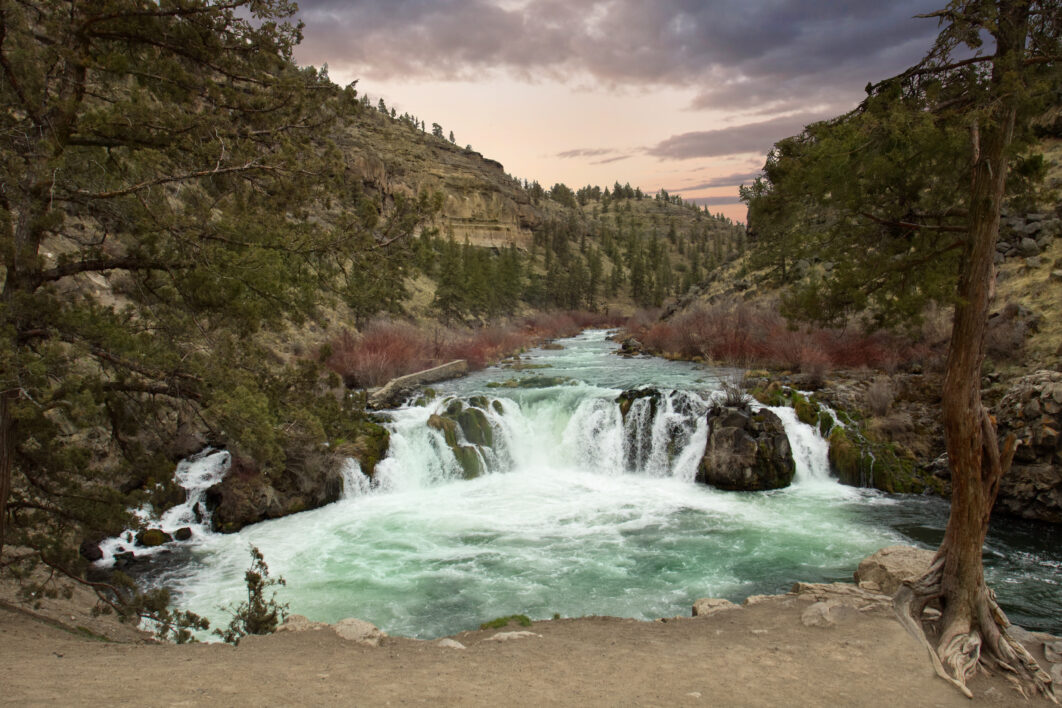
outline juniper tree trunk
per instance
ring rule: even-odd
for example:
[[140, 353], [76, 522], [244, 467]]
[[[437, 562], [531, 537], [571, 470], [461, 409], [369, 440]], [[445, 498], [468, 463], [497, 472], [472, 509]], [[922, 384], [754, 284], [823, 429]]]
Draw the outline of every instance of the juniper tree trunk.
[[13, 467], [14, 441], [13, 419], [9, 405], [15, 394], [3, 390], [0, 394], [0, 561], [2, 561], [6, 538], [8, 509], [7, 505], [11, 490], [12, 471]]

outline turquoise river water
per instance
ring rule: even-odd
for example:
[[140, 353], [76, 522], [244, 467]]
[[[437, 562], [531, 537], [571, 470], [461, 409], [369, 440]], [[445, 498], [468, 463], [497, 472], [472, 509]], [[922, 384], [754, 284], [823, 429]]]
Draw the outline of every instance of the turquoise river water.
[[[721, 596], [738, 602], [752, 594], [785, 592], [795, 581], [824, 582], [849, 579], [860, 559], [887, 544], [911, 544], [932, 548], [941, 540], [948, 503], [934, 497], [889, 495], [840, 485], [828, 475], [825, 442], [788, 409], [773, 409], [782, 416], [799, 466], [794, 484], [787, 489], [762, 493], [722, 492], [692, 481], [706, 438], [703, 413], [729, 370], [645, 357], [621, 359], [604, 331], [590, 331], [563, 343], [562, 351], [532, 350], [522, 361], [544, 368], [520, 371], [494, 368], [439, 385], [434, 402], [390, 411], [391, 453], [380, 465], [373, 485], [350, 464], [345, 498], [324, 508], [252, 526], [232, 535], [212, 534], [199, 525], [181, 560], [150, 578], [174, 588], [176, 605], [210, 617], [216, 627], [227, 622], [225, 607], [244, 599], [243, 574], [252, 544], [262, 549], [273, 575], [287, 578], [278, 595], [296, 613], [330, 623], [349, 616], [369, 620], [390, 634], [426, 638], [453, 634], [499, 616], [520, 613], [536, 618], [609, 615], [646, 619], [688, 614], [695, 598]], [[987, 575], [1013, 621], [1030, 628], [1062, 632], [1062, 531], [999, 519], [986, 546]], [[428, 417], [457, 397], [465, 399], [483, 395], [495, 443], [482, 455], [488, 474], [466, 481], [441, 435], [426, 425]], [[177, 472], [190, 491], [190, 503], [163, 516], [161, 526], [191, 525], [190, 506], [225, 469], [226, 452], [183, 463]], [[639, 399], [624, 420], [614, 399], [622, 390], [646, 386], [669, 392], [655, 411]], [[561, 385], [510, 389], [495, 384], [532, 377], [562, 377]]]

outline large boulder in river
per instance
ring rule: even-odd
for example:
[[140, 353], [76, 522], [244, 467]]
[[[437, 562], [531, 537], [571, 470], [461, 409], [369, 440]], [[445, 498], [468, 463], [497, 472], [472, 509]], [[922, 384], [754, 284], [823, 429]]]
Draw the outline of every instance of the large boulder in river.
[[709, 432], [705, 452], [698, 469], [696, 480], [725, 490], [738, 491], [758, 491], [782, 488], [791, 484], [795, 471], [795, 463], [783, 423], [777, 415], [766, 409], [755, 411], [746, 406], [712, 406], [707, 415]]
[[250, 524], [320, 507], [338, 500], [343, 491], [343, 479], [341, 469], [343, 458], [337, 454], [324, 452], [311, 452], [297, 455], [291, 454], [284, 469], [267, 473], [253, 460], [233, 454], [229, 471], [221, 482], [209, 488], [206, 494], [207, 508], [212, 512], [211, 523], [213, 530], [225, 533], [233, 533]]

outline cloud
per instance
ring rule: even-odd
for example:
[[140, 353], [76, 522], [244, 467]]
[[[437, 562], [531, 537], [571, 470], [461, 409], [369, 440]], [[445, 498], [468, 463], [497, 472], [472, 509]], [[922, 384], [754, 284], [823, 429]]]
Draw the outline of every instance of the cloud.
[[601, 160], [594, 161], [590, 164], [597, 165], [602, 165], [609, 164], [629, 159], [633, 156], [630, 155], [619, 155]]
[[598, 157], [606, 155], [611, 155], [617, 152], [615, 149], [607, 148], [578, 148], [557, 153], [556, 157], [565, 159], [585, 157]]
[[691, 202], [703, 206], [707, 205], [709, 206], [732, 205], [742, 203], [739, 196], [710, 196], [708, 197], [700, 197], [685, 199], [683, 201]]
[[937, 8], [940, 0], [844, 0], [827, 4], [818, 0], [589, 0], [577, 3], [560, 0], [527, 0], [517, 3], [500, 0], [301, 0], [300, 17], [306, 21], [306, 41], [296, 52], [302, 63], [325, 64], [371, 78], [469, 79], [500, 72], [530, 81], [538, 77], [576, 81], [589, 77], [600, 86], [659, 85], [693, 88], [697, 93], [694, 108], [733, 108], [769, 105], [784, 111], [797, 104], [851, 102], [851, 95], [868, 82], [896, 73], [920, 58], [937, 32], [936, 22], [912, 17]]
[[734, 186], [753, 181], [762, 174], [760, 170], [732, 174], [713, 178], [700, 183], [667, 190], [670, 193], [681, 193], [713, 188]]
[[648, 149], [648, 153], [661, 159], [682, 160], [701, 157], [711, 157], [749, 153], [763, 153], [777, 140], [798, 133], [805, 125], [828, 117], [829, 113], [802, 113], [759, 122], [733, 126], [716, 130], [689, 132], [673, 136]]

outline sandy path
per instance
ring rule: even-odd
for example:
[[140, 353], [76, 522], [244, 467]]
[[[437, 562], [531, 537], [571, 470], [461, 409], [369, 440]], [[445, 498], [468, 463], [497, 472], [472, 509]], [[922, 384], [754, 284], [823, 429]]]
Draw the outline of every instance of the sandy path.
[[812, 597], [782, 596], [751, 606], [706, 617], [647, 622], [610, 618], [586, 618], [536, 623], [527, 630], [542, 635], [504, 642], [486, 641], [500, 630], [467, 632], [454, 637], [468, 648], [460, 650], [408, 639], [388, 638], [377, 649], [341, 639], [330, 628], [247, 639], [238, 648], [222, 645], [187, 646], [109, 643], [84, 639], [9, 610], [0, 609], [0, 703], [16, 705], [372, 705], [440, 704], [444, 705], [715, 706], [894, 706], [1049, 705], [1045, 700], [1024, 701], [1003, 679], [979, 677], [972, 687], [976, 697], [972, 703], [935, 676], [921, 650], [884, 608], [846, 611], [832, 627], [807, 627], [800, 620]]

